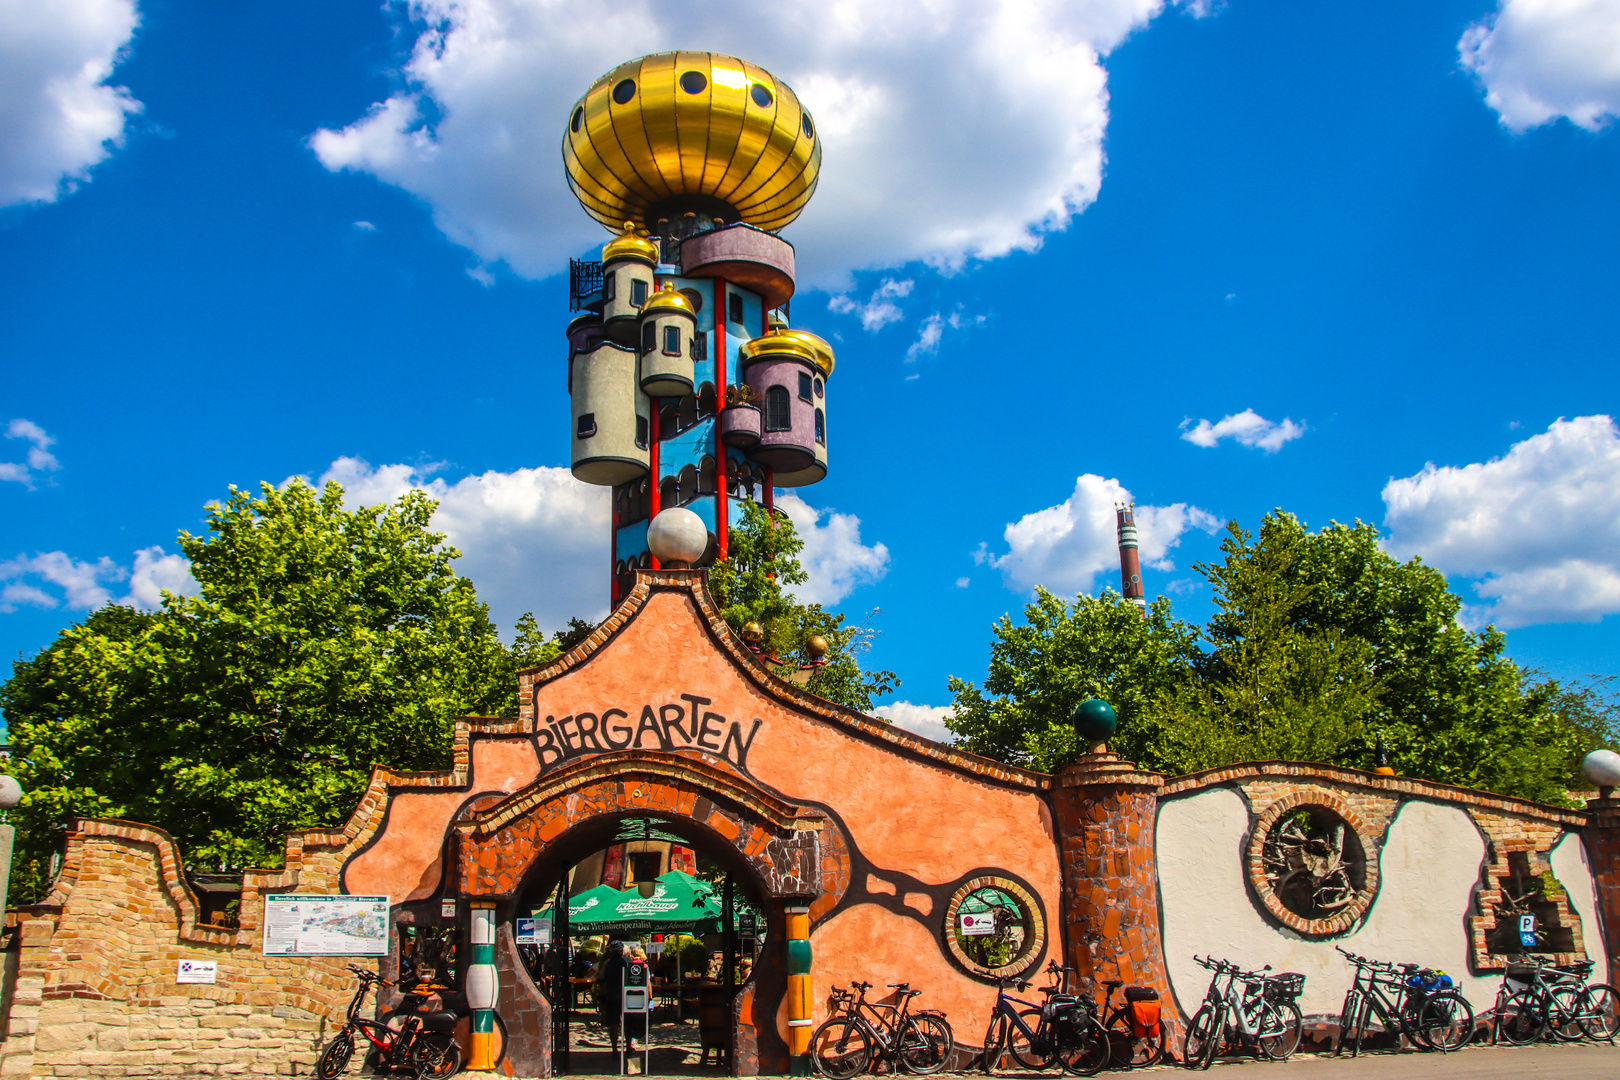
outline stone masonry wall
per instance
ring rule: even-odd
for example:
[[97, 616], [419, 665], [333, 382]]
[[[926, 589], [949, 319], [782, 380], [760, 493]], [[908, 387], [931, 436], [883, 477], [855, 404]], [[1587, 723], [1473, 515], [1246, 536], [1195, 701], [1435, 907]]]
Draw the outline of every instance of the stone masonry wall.
[[[173, 841], [160, 831], [125, 823], [81, 821], [69, 840], [63, 872], [46, 904], [19, 912], [20, 958], [17, 985], [0, 1071], [6, 1077], [113, 1076], [307, 1076], [322, 1045], [340, 1019], [355, 984], [345, 958], [266, 958], [259, 949], [258, 903], [245, 912], [239, 931], [197, 925], [197, 902], [184, 885]], [[213, 985], [178, 984], [177, 963], [188, 959], [217, 961], [219, 981]], [[276, 886], [268, 873], [256, 883], [259, 890]]]

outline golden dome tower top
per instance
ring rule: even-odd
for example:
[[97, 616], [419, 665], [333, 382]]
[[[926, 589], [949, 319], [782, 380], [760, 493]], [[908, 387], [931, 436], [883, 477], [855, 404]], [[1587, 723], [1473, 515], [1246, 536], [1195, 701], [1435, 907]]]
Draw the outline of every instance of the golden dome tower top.
[[571, 111], [563, 138], [563, 155], [569, 185], [587, 213], [613, 231], [634, 220], [657, 236], [659, 221], [691, 214], [728, 224], [740, 221], [768, 231], [777, 231], [795, 219], [814, 193], [822, 153], [814, 121], [788, 86], [757, 65], [722, 54], [683, 51], [656, 54], [629, 61], [596, 80]]

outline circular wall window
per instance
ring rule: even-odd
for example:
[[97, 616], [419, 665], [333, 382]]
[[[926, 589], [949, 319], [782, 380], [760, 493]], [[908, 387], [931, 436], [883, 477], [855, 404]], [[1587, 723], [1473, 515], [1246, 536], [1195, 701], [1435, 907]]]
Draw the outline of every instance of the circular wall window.
[[970, 879], [955, 890], [945, 910], [943, 936], [949, 955], [970, 974], [989, 980], [1020, 975], [1038, 963], [1046, 947], [1046, 924], [1038, 900], [1022, 884], [1002, 876], [987, 876]]
[[774, 98], [769, 88], [759, 83], [754, 83], [751, 90], [751, 96], [756, 105], [762, 108], [768, 108], [772, 103]]
[[1368, 909], [1378, 888], [1377, 860], [1364, 826], [1353, 810], [1333, 793], [1309, 789], [1287, 795], [1263, 812], [1252, 834], [1248, 854], [1250, 883], [1267, 911], [1286, 926], [1310, 936], [1331, 936], [1349, 931]]
[[679, 81], [682, 88], [687, 94], [694, 95], [701, 93], [707, 87], [707, 80], [703, 73], [690, 69], [682, 74]]
[[612, 92], [612, 97], [615, 102], [622, 105], [628, 103], [633, 97], [637, 88], [633, 79], [623, 79], [615, 86]]

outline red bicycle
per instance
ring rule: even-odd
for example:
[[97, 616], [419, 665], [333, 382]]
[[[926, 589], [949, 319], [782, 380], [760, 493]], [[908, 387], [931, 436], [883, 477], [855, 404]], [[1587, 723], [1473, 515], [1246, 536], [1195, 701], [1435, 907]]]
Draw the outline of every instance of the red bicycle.
[[375, 986], [395, 986], [379, 975], [351, 964], [350, 969], [361, 982], [347, 1009], [345, 1025], [326, 1046], [316, 1064], [315, 1073], [318, 1080], [337, 1080], [347, 1071], [357, 1045], [356, 1033], [363, 1037], [377, 1051], [378, 1069], [410, 1072], [418, 1080], [448, 1080], [460, 1069], [462, 1054], [453, 1032], [458, 1015], [447, 1011], [406, 1014], [398, 1029], [360, 1015], [366, 995]]

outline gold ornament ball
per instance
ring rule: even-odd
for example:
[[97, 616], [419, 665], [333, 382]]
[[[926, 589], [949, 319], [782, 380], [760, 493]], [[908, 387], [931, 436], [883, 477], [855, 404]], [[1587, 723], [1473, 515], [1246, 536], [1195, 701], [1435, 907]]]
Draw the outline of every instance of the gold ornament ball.
[[742, 629], [741, 634], [744, 640], [752, 644], [757, 644], [764, 638], [764, 630], [760, 623], [756, 622], [749, 622]]
[[805, 644], [805, 649], [812, 657], [818, 659], [826, 655], [830, 647], [825, 638], [819, 635], [809, 637]]

